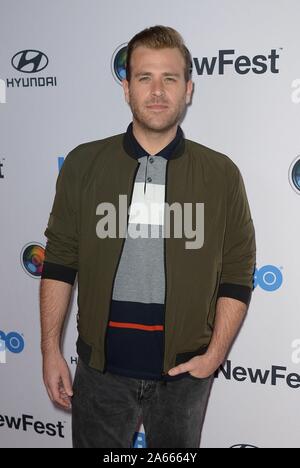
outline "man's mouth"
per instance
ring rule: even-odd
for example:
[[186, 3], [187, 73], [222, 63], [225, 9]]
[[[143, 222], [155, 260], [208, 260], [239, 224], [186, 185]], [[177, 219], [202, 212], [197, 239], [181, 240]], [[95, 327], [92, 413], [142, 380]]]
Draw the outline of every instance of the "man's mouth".
[[167, 105], [159, 104], [150, 104], [152, 105], [148, 105], [147, 108], [153, 110], [164, 110], [168, 108], [168, 106]]

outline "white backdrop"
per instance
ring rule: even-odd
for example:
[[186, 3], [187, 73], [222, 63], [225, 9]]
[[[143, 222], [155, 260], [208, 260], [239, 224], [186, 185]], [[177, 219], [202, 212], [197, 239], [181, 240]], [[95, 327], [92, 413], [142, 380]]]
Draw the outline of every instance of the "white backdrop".
[[[1, 389], [0, 412], [0, 447], [71, 447], [70, 414], [53, 408], [42, 385], [39, 345], [39, 315], [38, 306], [39, 264], [46, 239], [43, 234], [53, 199], [60, 158], [80, 143], [123, 132], [132, 117], [123, 97], [122, 90], [111, 70], [111, 61], [116, 49], [145, 27], [157, 24], [169, 25], [179, 30], [185, 39], [196, 64], [205, 66], [201, 76], [194, 67], [195, 94], [182, 126], [187, 137], [229, 155], [239, 165], [245, 181], [256, 229], [258, 256], [257, 284], [247, 319], [231, 353], [213, 387], [202, 438], [201, 447], [230, 447], [243, 444], [261, 447], [300, 447], [300, 350], [298, 266], [299, 262], [300, 192], [289, 182], [289, 174], [300, 155], [300, 87], [299, 26], [300, 4], [298, 0], [188, 0], [154, 0], [150, 2], [113, 0], [25, 0], [0, 0], [0, 108], [1, 130], [0, 146], [1, 258], [0, 266], [1, 304], [0, 337], [7, 347], [0, 355], [0, 375]], [[74, 300], [64, 342], [65, 355], [74, 373], [76, 300]], [[235, 64], [226, 64], [222, 73], [217, 57], [227, 50], [225, 58], [239, 61]], [[28, 65], [23, 61], [37, 57], [37, 52], [19, 53], [28, 50], [42, 52], [35, 65], [45, 69], [35, 72], [31, 61]], [[136, 441], [136, 448], [145, 445], [142, 425]], [[205, 62], [212, 71], [208, 75]]]

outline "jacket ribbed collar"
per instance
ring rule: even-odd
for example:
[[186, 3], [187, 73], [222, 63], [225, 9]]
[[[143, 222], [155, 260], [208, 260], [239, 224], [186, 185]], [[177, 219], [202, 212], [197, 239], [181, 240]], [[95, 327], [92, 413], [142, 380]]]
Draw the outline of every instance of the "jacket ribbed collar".
[[[183, 132], [180, 126], [178, 126], [176, 135], [172, 141], [164, 148], [160, 152], [155, 155], [161, 156], [167, 159], [174, 159], [180, 157], [184, 153], [185, 143]], [[125, 150], [128, 155], [135, 159], [145, 156], [149, 155], [143, 147], [139, 143], [135, 137], [133, 133], [133, 126], [132, 121], [128, 127], [123, 139], [123, 146]]]

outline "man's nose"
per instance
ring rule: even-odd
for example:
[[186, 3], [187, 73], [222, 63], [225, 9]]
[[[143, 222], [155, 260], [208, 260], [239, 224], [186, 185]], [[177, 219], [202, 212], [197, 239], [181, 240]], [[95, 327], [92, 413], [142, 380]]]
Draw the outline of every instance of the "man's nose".
[[164, 95], [165, 91], [164, 92], [164, 87], [162, 81], [154, 81], [152, 87], [152, 91], [151, 89], [152, 95], [154, 95], [160, 97], [160, 96]]

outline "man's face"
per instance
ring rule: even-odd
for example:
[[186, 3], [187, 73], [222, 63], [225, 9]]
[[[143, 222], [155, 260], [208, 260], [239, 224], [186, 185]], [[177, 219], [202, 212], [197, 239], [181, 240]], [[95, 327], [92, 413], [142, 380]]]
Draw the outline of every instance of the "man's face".
[[190, 101], [193, 85], [190, 79], [187, 83], [184, 76], [185, 66], [185, 62], [179, 50], [175, 48], [152, 49], [140, 46], [133, 51], [131, 59], [131, 77], [130, 82], [124, 80], [123, 85], [126, 101], [130, 105], [135, 122], [145, 129], [160, 132], [164, 132], [177, 125], [187, 105]]

